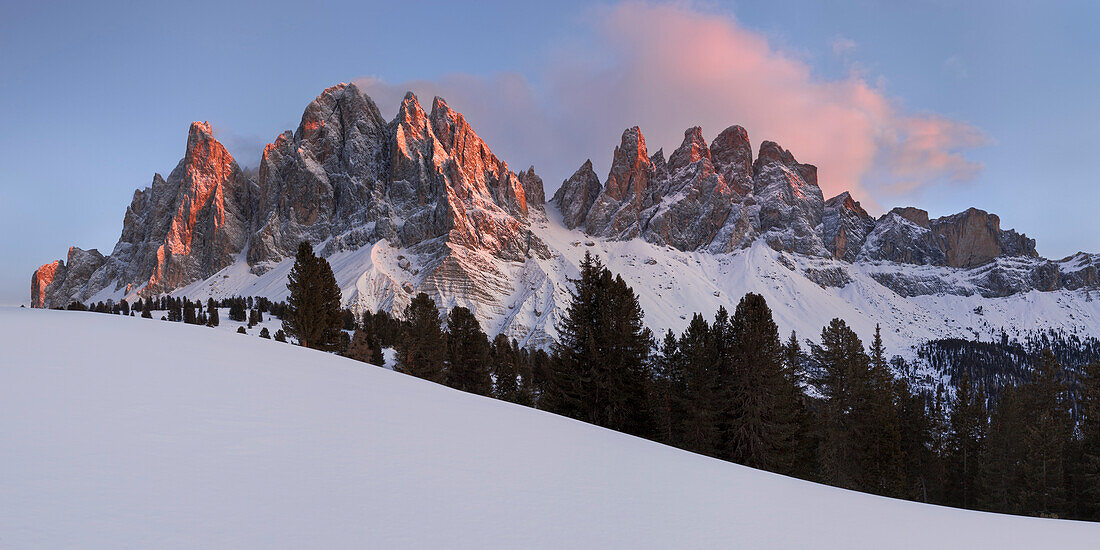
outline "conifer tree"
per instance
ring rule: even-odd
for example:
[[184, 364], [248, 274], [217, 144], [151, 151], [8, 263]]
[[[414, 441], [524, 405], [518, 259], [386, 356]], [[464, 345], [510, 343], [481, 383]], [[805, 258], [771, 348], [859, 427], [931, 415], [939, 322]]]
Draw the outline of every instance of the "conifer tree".
[[984, 488], [979, 498], [981, 508], [994, 512], [1019, 514], [1024, 512], [1024, 504], [1021, 488], [1021, 471], [1020, 466], [1023, 462], [1022, 434], [1024, 429], [1024, 421], [1023, 405], [1019, 389], [1014, 387], [1002, 388], [993, 408], [989, 425], [985, 448], [985, 458], [981, 467], [980, 485]]
[[341, 346], [342, 322], [341, 294], [330, 266], [325, 259], [315, 256], [311, 245], [304, 240], [299, 246], [294, 264], [289, 275], [287, 286], [290, 292], [282, 327], [288, 336], [295, 337], [302, 346], [328, 351], [338, 350]]
[[267, 327], [263, 327], [258, 335], [262, 338], [269, 339], [271, 338], [270, 333]]
[[793, 378], [787, 376], [783, 366], [784, 351], [777, 329], [764, 297], [750, 292], [742, 298], [730, 320], [730, 355], [733, 372], [732, 383], [725, 393], [727, 406], [731, 409], [729, 422], [730, 452], [733, 461], [751, 467], [788, 473], [795, 469], [800, 432], [798, 423], [799, 391]]
[[[694, 452], [710, 456], [717, 456], [721, 445], [720, 436], [720, 416], [724, 407], [723, 397], [719, 392], [721, 386], [719, 378], [720, 356], [716, 334], [700, 314], [695, 314], [679, 340], [677, 362], [673, 363], [673, 372], [671, 376], [673, 395], [672, 403], [673, 419], [673, 429], [681, 433], [673, 444]], [[720, 308], [714, 324], [724, 324], [727, 317], [724, 309]]]
[[383, 362], [382, 351], [380, 346], [377, 340], [371, 332], [364, 327], [360, 327], [355, 330], [345, 354], [345, 356], [356, 360], [381, 366]]
[[426, 293], [419, 293], [405, 309], [402, 334], [397, 343], [397, 361], [395, 367], [397, 371], [440, 383], [444, 382], [444, 362], [445, 340], [439, 311], [434, 301]]
[[558, 328], [559, 338], [552, 361], [546, 393], [543, 397], [544, 404], [549, 410], [609, 428], [637, 435], [649, 435], [653, 428], [647, 405], [647, 390], [649, 381], [648, 358], [652, 343], [651, 333], [643, 325], [643, 313], [636, 296], [622, 278], [614, 276], [591, 253], [587, 253], [580, 266], [581, 276], [573, 281], [572, 299]]
[[1026, 418], [1022, 443], [1025, 450], [1024, 457], [1022, 486], [1025, 511], [1039, 515], [1063, 515], [1066, 503], [1065, 486], [1065, 458], [1072, 429], [1065, 400], [1067, 391], [1059, 362], [1049, 348], [1044, 348], [1036, 362], [1029, 383], [1022, 387]]
[[896, 385], [885, 358], [885, 351], [881, 337], [880, 327], [876, 324], [875, 333], [870, 350], [867, 374], [863, 384], [857, 385], [857, 407], [855, 416], [857, 431], [866, 434], [867, 442], [861, 447], [865, 454], [863, 462], [865, 480], [863, 490], [889, 496], [900, 497], [904, 490], [904, 458], [901, 448], [901, 438], [897, 399]]
[[193, 303], [189, 300], [185, 298], [183, 308], [183, 322], [187, 324], [197, 324], [197, 318], [195, 308]]
[[211, 327], [215, 327], [219, 325], [220, 322], [219, 317], [219, 311], [217, 307], [208, 307], [208, 312], [207, 325]]
[[518, 366], [520, 358], [514, 353], [512, 344], [504, 333], [499, 333], [492, 341], [489, 353], [489, 361], [495, 382], [493, 396], [504, 401], [517, 402], [519, 397], [520, 387], [519, 370]]
[[982, 392], [974, 390], [968, 373], [963, 373], [956, 390], [956, 394], [949, 416], [949, 429], [947, 442], [945, 499], [948, 505], [966, 508], [974, 508], [980, 500], [984, 498], [980, 488], [980, 473], [984, 458], [984, 448], [986, 436], [986, 414]]
[[1100, 522], [1100, 362], [1091, 362], [1085, 368], [1085, 375], [1081, 381], [1078, 424], [1080, 433], [1079, 444], [1080, 449], [1076, 479], [1079, 485], [1078, 500], [1083, 504], [1078, 512], [1081, 518]]
[[866, 396], [869, 379], [869, 360], [857, 335], [841, 319], [834, 319], [822, 331], [820, 346], [814, 346], [812, 353], [817, 370], [814, 380], [815, 386], [824, 399], [822, 437], [820, 448], [821, 477], [824, 482], [835, 486], [856, 490], [865, 489], [867, 471], [865, 441], [858, 435], [866, 416], [866, 403], [861, 402]]
[[489, 364], [489, 341], [473, 313], [465, 307], [454, 306], [448, 316], [447, 329], [445, 367], [445, 380], [447, 385], [460, 390], [480, 395], [489, 396], [492, 392], [492, 381]]
[[275, 334], [274, 339], [275, 341], [280, 342], [286, 343], [287, 342], [285, 333], [282, 329], [278, 329]]

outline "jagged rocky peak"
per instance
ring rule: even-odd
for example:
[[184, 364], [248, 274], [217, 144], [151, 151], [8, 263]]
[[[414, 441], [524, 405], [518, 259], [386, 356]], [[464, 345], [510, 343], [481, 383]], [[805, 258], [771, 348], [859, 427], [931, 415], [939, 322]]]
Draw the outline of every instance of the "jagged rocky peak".
[[823, 218], [823, 226], [825, 245], [834, 258], [850, 262], [854, 261], [858, 255], [868, 235], [875, 228], [875, 220], [862, 207], [858, 201], [854, 200], [849, 192], [846, 191], [827, 200], [824, 207]]
[[123, 281], [129, 284], [143, 285], [142, 294], [149, 295], [164, 292], [209, 276], [230, 264], [246, 246], [254, 202], [252, 184], [223, 145], [215, 139], [209, 124], [198, 122], [191, 124], [185, 156], [161, 186], [156, 180], [149, 191], [149, 200], [138, 205], [139, 211], [133, 213], [135, 220], [143, 220], [148, 230], [141, 241], [126, 243], [146, 252], [155, 245], [155, 253], [144, 257], [135, 265], [131, 262]]
[[652, 164], [648, 156], [645, 139], [639, 127], [635, 126], [624, 131], [622, 135], [621, 144], [615, 149], [612, 165], [605, 185], [608, 196], [617, 201], [629, 200], [639, 206], [647, 193], [652, 168]]
[[723, 178], [715, 172], [710, 149], [702, 136], [702, 128], [694, 127], [686, 130], [681, 145], [670, 157], [667, 171], [659, 171], [655, 191], [659, 195], [652, 200], [654, 206], [650, 215], [643, 234], [651, 242], [668, 245], [681, 250], [693, 250], [711, 243], [729, 218], [735, 199]]
[[601, 193], [602, 185], [593, 168], [592, 162], [588, 158], [575, 173], [563, 182], [552, 198], [552, 202], [557, 206], [562, 215], [564, 225], [571, 229], [575, 228], [583, 224], [589, 211]]
[[740, 198], [745, 196], [752, 192], [753, 162], [752, 150], [747, 131], [742, 126], [730, 126], [721, 132], [710, 145], [710, 156], [715, 169], [723, 178], [727, 186]]
[[697, 126], [686, 130], [682, 144], [669, 158], [668, 163], [668, 170], [673, 171], [681, 169], [691, 164], [704, 159], [709, 163], [711, 160], [711, 153], [702, 135], [702, 128]]
[[496, 204], [503, 207], [513, 215], [524, 216], [528, 215], [528, 201], [523, 183], [517, 175], [510, 171], [506, 163], [498, 159], [488, 146], [467, 123], [463, 115], [450, 108], [444, 99], [435, 96], [430, 117], [434, 134], [455, 164], [463, 173], [462, 180], [467, 188], [460, 191], [465, 192], [489, 193]]
[[36, 289], [32, 300], [42, 307], [65, 305], [73, 300], [85, 301], [100, 291], [136, 293], [147, 296], [169, 291], [210, 276], [232, 263], [245, 247], [256, 200], [253, 186], [225, 147], [215, 139], [210, 125], [204, 121], [190, 124], [184, 156], [167, 178], [155, 175], [150, 187], [136, 192], [124, 218], [122, 234], [111, 255], [106, 258], [97, 251], [70, 248], [67, 261], [45, 270], [40, 269], [32, 279], [32, 287]]
[[759, 205], [759, 232], [768, 244], [775, 249], [815, 256], [831, 256], [824, 244], [822, 222], [824, 206], [823, 194], [817, 183], [817, 168], [812, 165], [798, 163], [792, 154], [774, 142], [764, 141], [761, 145], [757, 158], [753, 165], [754, 194]]
[[623, 131], [620, 145], [615, 148], [611, 167], [602, 191], [586, 215], [584, 228], [590, 234], [622, 239], [629, 239], [640, 235], [645, 221], [641, 216], [642, 211], [651, 206], [657, 197], [651, 184], [656, 172], [652, 161], [648, 155], [645, 139], [640, 129], [636, 126]]
[[526, 170], [522, 171], [517, 175], [523, 186], [526, 199], [529, 207], [541, 210], [545, 202], [545, 192], [542, 178], [536, 174], [533, 164]]

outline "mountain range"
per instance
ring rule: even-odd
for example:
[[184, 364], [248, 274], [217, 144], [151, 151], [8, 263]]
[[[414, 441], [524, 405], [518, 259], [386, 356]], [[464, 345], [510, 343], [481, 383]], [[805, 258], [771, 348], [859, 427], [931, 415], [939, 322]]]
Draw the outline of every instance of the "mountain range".
[[916, 207], [895, 208], [876, 219], [846, 192], [826, 200], [818, 183], [818, 171], [773, 141], [762, 141], [754, 154], [746, 129], [730, 125], [708, 144], [700, 127], [689, 128], [676, 151], [650, 153], [639, 127], [626, 129], [613, 153], [610, 171], [602, 180], [587, 159], [547, 202], [543, 182], [533, 167], [516, 172], [494, 154], [462, 115], [436, 96], [427, 112], [412, 93], [406, 95], [393, 119], [387, 122], [372, 99], [350, 83], [324, 89], [306, 108], [297, 130], [284, 132], [266, 146], [256, 171], [244, 171], [205, 122], [191, 123], [183, 158], [166, 179], [157, 173], [147, 188], [136, 191], [123, 219], [122, 233], [111, 254], [71, 247], [66, 258], [40, 266], [31, 277], [32, 307], [62, 307], [73, 301], [121, 300], [169, 293], [193, 298], [253, 295], [282, 299], [297, 243], [307, 239], [332, 264], [347, 307], [400, 313], [416, 292], [428, 292], [441, 307], [469, 306], [489, 334], [504, 333], [526, 345], [543, 346], [552, 341], [582, 255], [591, 251], [636, 289], [653, 330], [682, 329], [695, 311], [710, 315], [721, 305], [730, 310], [746, 291], [767, 297], [781, 329], [812, 337], [833, 317], [842, 317], [864, 335], [880, 323], [886, 344], [900, 354], [926, 339], [950, 336], [994, 337], [999, 333], [1051, 328], [1100, 332], [1100, 308], [1092, 301], [1100, 255], [1081, 252], [1057, 261], [1039, 257], [1033, 238], [1001, 226], [998, 216], [975, 208], [939, 219]]

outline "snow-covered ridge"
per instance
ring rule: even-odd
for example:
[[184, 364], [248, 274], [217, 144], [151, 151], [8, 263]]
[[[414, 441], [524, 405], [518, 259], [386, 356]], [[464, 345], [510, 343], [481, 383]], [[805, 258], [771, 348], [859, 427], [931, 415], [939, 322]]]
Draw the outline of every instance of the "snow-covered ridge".
[[297, 131], [283, 133], [266, 147], [255, 179], [248, 178], [203, 122], [192, 125], [184, 158], [166, 180], [157, 174], [149, 188], [136, 192], [124, 220], [122, 236], [109, 256], [72, 247], [66, 260], [43, 265], [31, 278], [31, 300], [34, 307], [63, 307], [73, 300], [104, 301], [166, 293], [198, 299], [238, 294], [283, 298], [289, 263], [298, 242], [307, 239], [333, 264], [347, 307], [401, 312], [415, 292], [428, 292], [444, 309], [460, 304], [473, 310], [489, 334], [502, 332], [528, 345], [545, 345], [555, 337], [554, 327], [568, 297], [568, 281], [585, 250], [598, 254], [611, 269], [623, 275], [641, 296], [651, 328], [680, 330], [695, 311], [709, 316], [721, 305], [730, 310], [746, 291], [766, 296], [781, 327], [813, 338], [831, 318], [841, 316], [866, 336], [880, 322], [895, 353], [903, 353], [927, 338], [995, 334], [1001, 330], [1060, 328], [1100, 333], [1091, 298], [1098, 284], [1099, 255], [1080, 253], [1057, 263], [1037, 256], [1033, 239], [1001, 227], [998, 217], [975, 208], [933, 220], [920, 208], [896, 208], [875, 220], [847, 192], [824, 201], [816, 167], [801, 162], [775, 142], [763, 141], [755, 158], [746, 130], [733, 125], [708, 144], [698, 126], [685, 131], [683, 144], [666, 159], [663, 150], [649, 155], [641, 128], [627, 128], [603, 183], [588, 161], [562, 185], [546, 208], [541, 179], [532, 168], [516, 173], [495, 156], [462, 115], [436, 97], [428, 112], [408, 93], [394, 119], [386, 123], [372, 100], [349, 83], [325, 89], [306, 109]]
[[898, 501], [810, 483], [715, 460], [536, 410], [473, 395], [333, 355], [222, 330], [145, 319], [85, 313], [4, 308], [0, 310], [0, 531], [0, 547], [16, 549], [47, 548], [533, 548], [1005, 548], [1095, 548], [1100, 524], [1008, 516]]

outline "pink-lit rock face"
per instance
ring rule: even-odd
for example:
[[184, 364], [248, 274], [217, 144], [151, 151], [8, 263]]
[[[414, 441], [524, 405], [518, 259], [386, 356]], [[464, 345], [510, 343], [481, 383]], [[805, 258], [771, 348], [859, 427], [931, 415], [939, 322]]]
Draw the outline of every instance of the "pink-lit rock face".
[[59, 271], [64, 272], [64, 266], [62, 261], [57, 260], [41, 266], [33, 273], [31, 280], [31, 306], [37, 308], [47, 307], [46, 291], [49, 286], [53, 282]]
[[[390, 122], [383, 119], [375, 103], [352, 84], [341, 84], [326, 89], [307, 106], [295, 131], [281, 133], [265, 148], [254, 179], [248, 177], [203, 121], [191, 125], [183, 158], [167, 178], [155, 174], [150, 186], [135, 192], [125, 215], [122, 233], [110, 256], [73, 247], [66, 260], [44, 265], [32, 276], [31, 299], [33, 306], [65, 306], [71, 301], [164, 293], [210, 277], [243, 257], [255, 275], [292, 256], [301, 240], [312, 241], [324, 257], [385, 241], [418, 258], [409, 280], [393, 286], [381, 279], [367, 282], [393, 293], [371, 299], [397, 313], [407, 301], [404, 289], [428, 291], [443, 302], [469, 305], [481, 319], [495, 322], [509, 314], [503, 298], [536, 289], [529, 281], [545, 279], [535, 258], [550, 258], [554, 252], [538, 237], [533, 222], [545, 226], [543, 181], [532, 168], [514, 174], [465, 119], [438, 96], [426, 112], [414, 94], [407, 94]], [[790, 151], [771, 141], [762, 142], [756, 159], [745, 128], [729, 125], [708, 144], [703, 127], [689, 127], [673, 154], [649, 153], [641, 128], [625, 129], [603, 184], [588, 160], [564, 183], [552, 199], [568, 228], [610, 239], [640, 239], [681, 250], [726, 253], [761, 240], [778, 250], [846, 261], [878, 260], [968, 268], [1006, 256], [1036, 257], [1033, 241], [1010, 230], [1001, 230], [997, 217], [978, 210], [932, 220], [920, 209], [901, 208], [873, 220], [847, 192], [823, 202], [816, 166], [798, 162]], [[1048, 262], [1027, 275], [993, 271], [982, 292], [1001, 294], [1032, 288], [1079, 288], [1096, 283], [1096, 274], [1064, 273]], [[509, 325], [513, 335], [522, 336], [527, 328]], [[924, 292], [899, 285], [897, 292]]]

